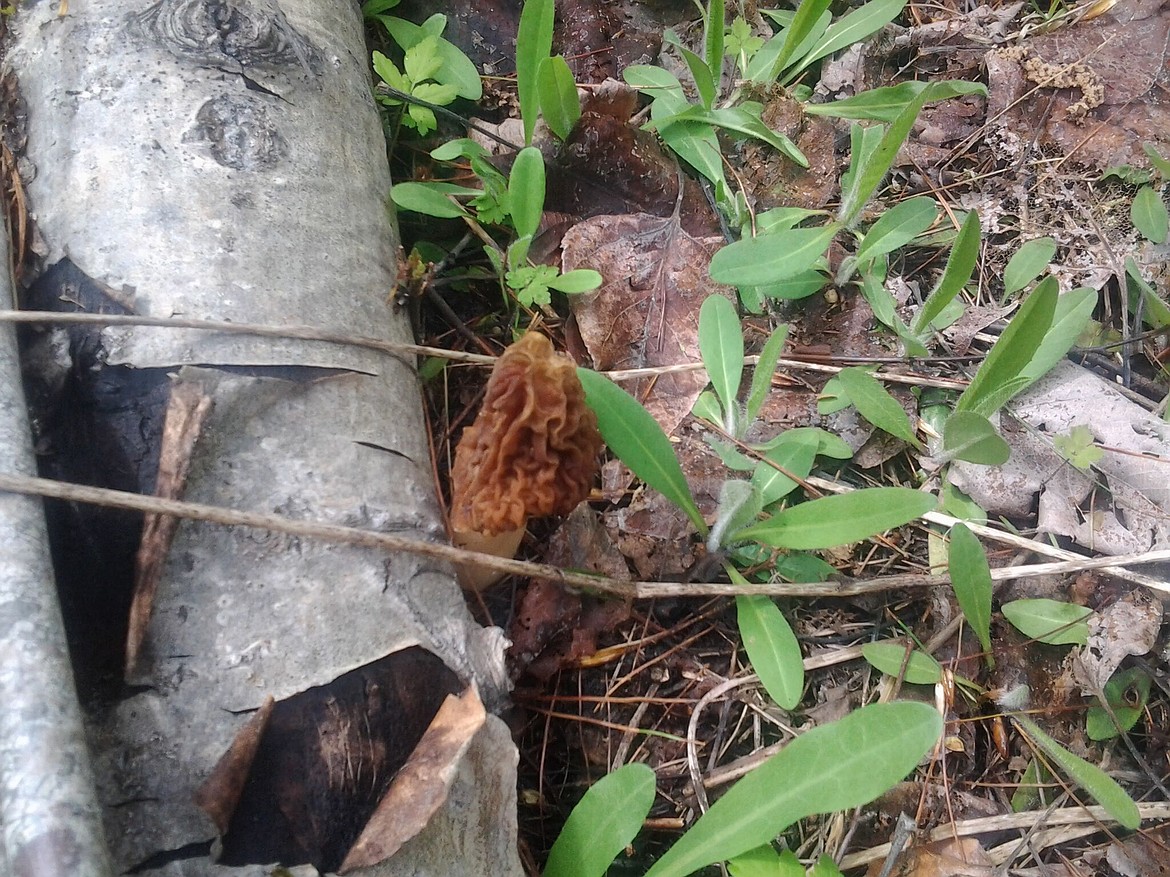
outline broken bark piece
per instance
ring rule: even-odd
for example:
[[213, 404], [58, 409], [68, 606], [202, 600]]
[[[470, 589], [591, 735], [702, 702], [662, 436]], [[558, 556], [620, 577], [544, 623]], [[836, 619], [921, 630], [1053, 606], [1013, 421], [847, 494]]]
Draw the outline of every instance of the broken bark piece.
[[[568, 514], [587, 496], [597, 471], [597, 460], [602, 444], [595, 414], [586, 406], [584, 393], [571, 360], [555, 353], [548, 338], [531, 332], [505, 350], [495, 366], [487, 385], [483, 406], [475, 422], [465, 430], [457, 447], [452, 476], [451, 529], [456, 546], [512, 557], [530, 517]], [[499, 574], [463, 568], [459, 577], [466, 588], [479, 589], [496, 582]]]
[[[170, 499], [180, 499], [185, 487], [195, 444], [212, 406], [212, 401], [199, 383], [180, 379], [172, 385], [162, 435], [155, 496]], [[164, 564], [178, 525], [177, 517], [150, 513], [144, 516], [143, 530], [135, 560], [135, 573], [126, 643], [125, 676], [129, 680], [136, 671]]]

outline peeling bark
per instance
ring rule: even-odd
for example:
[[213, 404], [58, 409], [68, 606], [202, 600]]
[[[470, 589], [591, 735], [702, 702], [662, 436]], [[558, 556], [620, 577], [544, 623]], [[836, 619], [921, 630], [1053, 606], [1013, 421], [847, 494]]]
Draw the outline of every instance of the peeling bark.
[[[69, 15], [58, 17], [58, 2], [22, 3], [6, 63], [28, 105], [27, 190], [44, 275], [64, 264], [132, 312], [316, 328], [407, 341], [410, 329], [386, 300], [395, 278], [396, 239], [387, 206], [389, 182], [357, 4], [291, 0], [73, 1]], [[267, 874], [273, 861], [227, 869], [206, 858], [217, 830], [193, 800], [240, 729], [270, 696], [278, 701], [321, 687], [414, 645], [433, 653], [462, 684], [475, 683], [489, 711], [506, 698], [501, 633], [474, 624], [449, 569], [420, 558], [182, 521], [163, 569], [131, 692], [93, 709], [89, 729], [106, 832], [117, 869], [169, 875]], [[317, 342], [121, 327], [62, 340], [75, 372], [81, 345], [96, 373], [113, 370], [198, 381], [215, 403], [193, 453], [185, 499], [444, 540], [431, 480], [414, 364], [372, 351]], [[383, 875], [520, 874], [515, 847], [515, 749], [501, 720], [489, 715], [459, 764], [444, 807], [389, 860], [353, 872]], [[424, 690], [441, 682], [420, 673], [411, 683]]]

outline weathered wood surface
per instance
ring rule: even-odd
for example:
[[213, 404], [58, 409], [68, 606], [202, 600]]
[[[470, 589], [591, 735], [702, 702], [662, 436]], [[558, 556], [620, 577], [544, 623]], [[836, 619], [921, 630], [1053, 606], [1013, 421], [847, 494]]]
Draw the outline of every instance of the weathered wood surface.
[[[311, 326], [406, 341], [410, 329], [386, 300], [395, 278], [396, 240], [386, 198], [389, 186], [381, 128], [374, 110], [358, 3], [254, 0], [73, 0], [62, 18], [57, 0], [29, 0], [14, 18], [7, 64], [28, 107], [27, 188], [43, 268], [69, 263], [121, 305], [141, 314]], [[251, 712], [268, 696], [287, 698], [416, 643], [435, 653], [465, 682], [474, 681], [490, 710], [506, 697], [501, 634], [475, 625], [448, 569], [412, 556], [315, 543], [226, 527], [182, 523], [170, 552], [145, 644], [138, 693], [92, 715], [89, 732], [107, 836], [118, 871], [210, 839], [215, 832], [191, 798]], [[198, 443], [185, 497], [194, 501], [442, 539], [413, 364], [366, 350], [310, 342], [119, 327], [101, 332], [104, 362], [142, 370], [200, 366], [180, 372], [213, 396], [214, 409]], [[361, 873], [439, 875], [520, 874], [515, 847], [515, 749], [502, 722], [491, 716], [461, 763], [445, 808], [394, 859]], [[167, 874], [269, 873], [261, 864], [230, 872], [202, 857], [180, 857], [144, 872]]]

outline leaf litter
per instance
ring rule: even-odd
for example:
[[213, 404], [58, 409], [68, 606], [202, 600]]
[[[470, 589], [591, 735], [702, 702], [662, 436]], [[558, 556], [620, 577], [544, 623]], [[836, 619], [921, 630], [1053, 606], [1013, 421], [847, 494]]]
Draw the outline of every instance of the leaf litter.
[[[800, 727], [813, 727], [892, 688], [857, 659], [861, 644], [912, 633], [944, 666], [999, 694], [1027, 683], [1032, 711], [1048, 732], [1092, 764], [1130, 767], [1130, 748], [1104, 749], [1086, 738], [1083, 718], [1095, 688], [1121, 667], [1145, 666], [1160, 680], [1165, 670], [1160, 602], [1116, 577], [1097, 573], [1019, 580], [999, 588], [991, 630], [996, 669], [987, 671], [976, 637], [957, 632], [961, 616], [948, 590], [904, 591], [781, 603], [806, 655], [807, 690], [796, 712], [781, 711], [752, 683], [728, 602], [676, 598], [622, 607], [534, 582], [517, 599], [512, 634], [525, 658], [516, 663], [524, 843], [538, 862], [551, 844], [565, 811], [591, 781], [631, 760], [655, 766], [659, 793], [650, 830], [635, 840], [637, 874], [669, 846], [695, 812], [694, 784], [685, 764], [688, 715], [716, 692], [697, 729], [704, 782], [712, 797]], [[1168, 10], [1147, 0], [1049, 27], [1022, 4], [993, 4], [962, 15], [949, 8], [913, 7], [912, 27], [895, 26], [824, 64], [814, 100], [839, 99], [909, 77], [988, 80], [990, 92], [937, 103], [923, 111], [868, 219], [912, 194], [932, 194], [953, 210], [978, 209], [985, 232], [977, 285], [961, 319], [931, 341], [955, 356], [985, 353], [1014, 306], [996, 298], [998, 279], [1020, 243], [1050, 236], [1057, 246], [1053, 269], [1064, 291], [1082, 283], [1104, 293], [1096, 316], [1113, 331], [1137, 332], [1118, 253], [1136, 252], [1139, 272], [1156, 288], [1165, 252], [1138, 242], [1128, 213], [1134, 189], [1097, 180], [1112, 164], [1146, 165], [1142, 143], [1167, 154], [1163, 100]], [[677, 168], [618, 103], [598, 103], [563, 154], [545, 151], [566, 182], [548, 204], [566, 216], [559, 254], [563, 268], [592, 267], [606, 278], [598, 291], [532, 317], [598, 370], [660, 368], [698, 362], [698, 310], [707, 294], [732, 295], [711, 283], [705, 267], [724, 240], [689, 176], [682, 210]], [[1045, 539], [1089, 553], [1127, 553], [1167, 546], [1166, 470], [1170, 441], [1150, 395], [1166, 393], [1157, 338], [1125, 364], [1105, 351], [1062, 366], [995, 417], [1013, 452], [1004, 467], [952, 466], [952, 481], [989, 513], [1026, 534], [1019, 544], [1044, 557]], [[954, 831], [956, 840], [919, 844], [887, 874], [984, 874], [1015, 860], [1018, 873], [1048, 873], [1061, 860], [1122, 875], [1166, 869], [1165, 846], [1096, 836], [1097, 843], [1036, 834], [1026, 855], [996, 828], [963, 836], [980, 819], [1011, 819], [999, 788], [1017, 785], [1036, 753], [998, 720], [996, 703], [942, 692], [949, 719], [945, 777], [939, 762], [856, 814], [846, 845], [834, 819], [805, 819], [786, 839], [808, 861], [827, 848], [878, 874], [898, 813], [918, 811], [920, 823]], [[843, 465], [822, 460], [817, 473], [885, 484], [909, 482], [920, 458], [848, 410], [820, 415], [816, 403], [834, 366], [899, 356], [899, 343], [855, 290], [830, 288], [831, 296], [768, 304], [765, 314], [744, 319], [751, 353], [776, 321], [791, 323], [793, 340], [749, 440], [763, 442], [789, 428], [818, 425], [846, 438], [855, 451], [884, 445]], [[600, 492], [561, 526], [529, 533], [527, 548], [570, 566], [646, 578], [686, 579], [705, 556], [683, 515], [611, 461]], [[800, 145], [812, 167], [801, 172], [751, 141], [724, 145], [758, 206], [833, 206], [846, 153], [846, 128], [825, 118], [788, 116], [775, 101], [768, 120]], [[671, 436], [700, 508], [710, 522], [726, 469], [707, 439], [728, 442], [689, 413], [707, 382], [703, 372], [664, 372], [624, 383]], [[911, 527], [824, 555], [844, 578], [927, 572], [937, 533]], [[1000, 602], [1039, 596], [1071, 601], [1096, 611], [1089, 648], [1049, 646], [1020, 635], [997, 610]], [[937, 243], [908, 247], [890, 261], [888, 283], [908, 321], [942, 268]], [[1160, 681], [1128, 738], [1149, 766], [1166, 763], [1167, 687]], [[882, 368], [920, 386], [894, 395], [912, 417], [927, 418], [931, 378], [964, 377], [953, 364], [894, 362]], [[1085, 425], [1104, 456], [1083, 470], [1055, 451], [1053, 438]], [[1027, 561], [1026, 555], [985, 541], [993, 568]], [[489, 595], [484, 618], [507, 618], [513, 603], [504, 595]], [[457, 435], [459, 415], [433, 397], [438, 423]], [[1148, 377], [1138, 392], [1117, 390], [1132, 368]], [[655, 15], [686, 18], [688, 6], [655, 5]], [[618, 72], [630, 59], [603, 59], [595, 70]], [[931, 697], [931, 691], [902, 683], [901, 697]], [[1049, 774], [1048, 801], [1064, 792]], [[468, 401], [474, 382], [453, 387]]]

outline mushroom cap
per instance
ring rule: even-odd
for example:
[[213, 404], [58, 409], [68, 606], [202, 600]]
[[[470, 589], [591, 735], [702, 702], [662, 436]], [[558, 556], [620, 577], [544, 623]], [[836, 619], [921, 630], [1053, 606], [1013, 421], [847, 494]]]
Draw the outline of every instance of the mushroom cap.
[[554, 352], [551, 342], [540, 333], [530, 332], [506, 349], [497, 361], [487, 385], [483, 405], [475, 422], [465, 430], [456, 449], [452, 478], [452, 530], [472, 531], [489, 536], [524, 527], [527, 518], [568, 513], [587, 496], [597, 471], [602, 442], [594, 412], [586, 405], [584, 392], [571, 360]]

